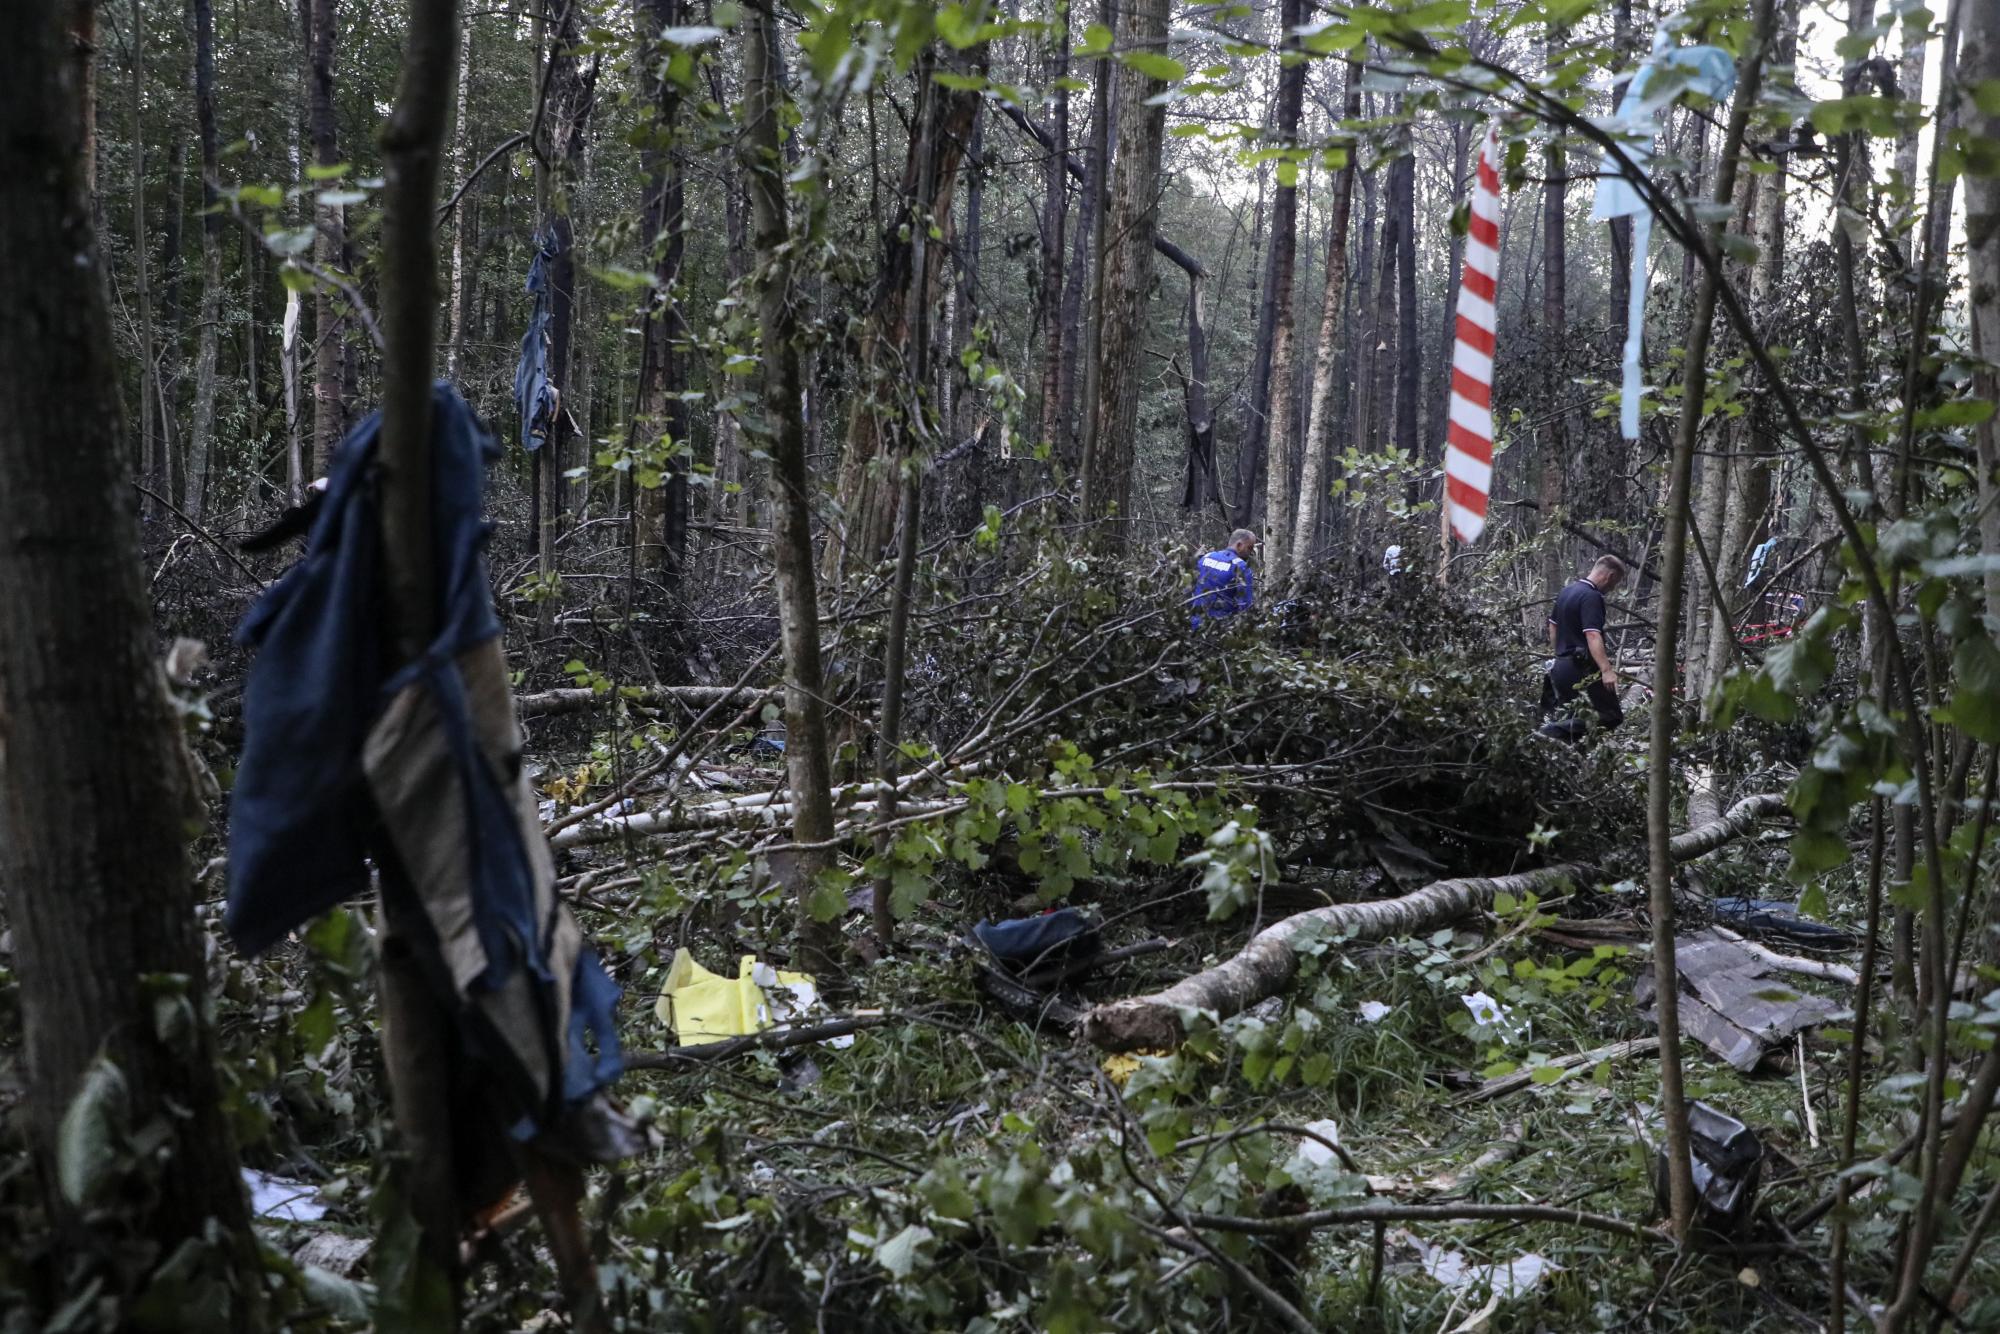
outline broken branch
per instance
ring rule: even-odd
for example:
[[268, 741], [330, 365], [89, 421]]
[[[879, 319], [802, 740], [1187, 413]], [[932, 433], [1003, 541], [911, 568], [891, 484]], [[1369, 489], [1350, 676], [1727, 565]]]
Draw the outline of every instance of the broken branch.
[[[1395, 899], [1335, 905], [1290, 917], [1262, 930], [1232, 959], [1153, 994], [1106, 1003], [1092, 1010], [1084, 1023], [1085, 1036], [1099, 1047], [1119, 1051], [1176, 1047], [1185, 1035], [1183, 1012], [1208, 1012], [1225, 1019], [1287, 989], [1299, 970], [1299, 953], [1294, 944], [1310, 933], [1326, 933], [1352, 940], [1375, 940], [1430, 930], [1490, 906], [1499, 893], [1546, 892], [1593, 873], [1594, 868], [1564, 864], [1496, 878], [1471, 877], [1437, 882]], [[1745, 834], [1761, 820], [1784, 809], [1783, 797], [1768, 793], [1740, 800], [1724, 818], [1674, 837], [1669, 849], [1675, 862], [1693, 860]]]

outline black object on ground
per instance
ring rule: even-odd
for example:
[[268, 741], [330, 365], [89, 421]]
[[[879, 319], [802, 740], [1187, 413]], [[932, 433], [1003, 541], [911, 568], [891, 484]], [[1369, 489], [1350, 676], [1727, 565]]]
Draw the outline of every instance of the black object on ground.
[[1846, 949], [1856, 944], [1854, 937], [1840, 927], [1800, 917], [1795, 904], [1778, 900], [1738, 897], [1717, 899], [1714, 904], [1715, 919], [1751, 934], [1777, 936], [1803, 945], [1826, 949]]
[[[1694, 1100], [1688, 1106], [1692, 1176], [1697, 1199], [1695, 1226], [1729, 1236], [1740, 1232], [1753, 1214], [1761, 1182], [1763, 1149], [1758, 1137], [1745, 1123], [1703, 1102]], [[1655, 1157], [1656, 1195], [1662, 1212], [1668, 1209], [1667, 1154], [1663, 1147]]]

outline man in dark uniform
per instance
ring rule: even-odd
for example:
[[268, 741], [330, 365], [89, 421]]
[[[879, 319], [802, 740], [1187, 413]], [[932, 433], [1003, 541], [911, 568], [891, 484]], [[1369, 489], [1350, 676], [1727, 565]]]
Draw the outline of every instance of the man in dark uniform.
[[1577, 698], [1580, 684], [1604, 729], [1616, 728], [1624, 719], [1617, 695], [1617, 677], [1603, 636], [1606, 619], [1605, 595], [1615, 589], [1623, 578], [1627, 567], [1617, 556], [1603, 555], [1593, 565], [1588, 573], [1567, 585], [1558, 596], [1548, 623], [1548, 635], [1556, 656], [1547, 665], [1540, 709], [1545, 720], [1539, 733], [1553, 738], [1580, 741], [1588, 734], [1588, 723], [1579, 717], [1551, 717]]

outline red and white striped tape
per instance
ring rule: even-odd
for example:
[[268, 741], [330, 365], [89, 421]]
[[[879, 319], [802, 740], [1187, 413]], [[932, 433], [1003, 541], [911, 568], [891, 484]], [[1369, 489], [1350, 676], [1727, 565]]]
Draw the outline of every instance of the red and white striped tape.
[[1458, 299], [1445, 462], [1445, 498], [1451, 528], [1462, 542], [1475, 542], [1485, 526], [1491, 482], [1493, 449], [1492, 394], [1500, 208], [1499, 149], [1496, 126], [1489, 125], [1479, 151], [1469, 204], [1469, 220]]

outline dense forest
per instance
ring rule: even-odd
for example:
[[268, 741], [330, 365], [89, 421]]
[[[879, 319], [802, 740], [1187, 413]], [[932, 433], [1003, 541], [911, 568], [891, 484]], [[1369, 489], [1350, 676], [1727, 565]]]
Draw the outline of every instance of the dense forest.
[[1981, 0], [1265, 0], [1216, 4], [827, 0], [15, 0], [0, 69], [0, 894], [0, 1334], [110, 1330], [2000, 1330], [2000, 1322], [2000, 675], [2000, 2]]

